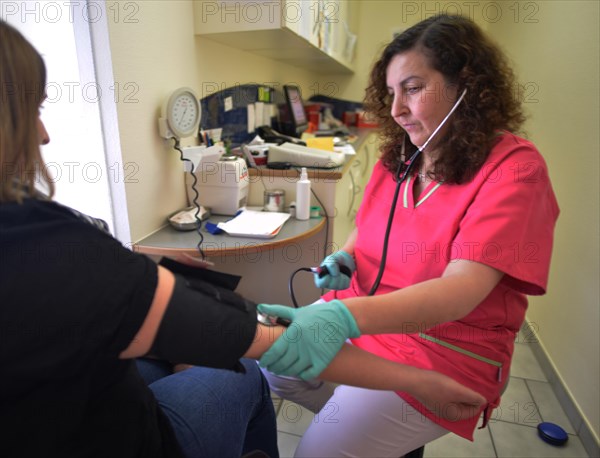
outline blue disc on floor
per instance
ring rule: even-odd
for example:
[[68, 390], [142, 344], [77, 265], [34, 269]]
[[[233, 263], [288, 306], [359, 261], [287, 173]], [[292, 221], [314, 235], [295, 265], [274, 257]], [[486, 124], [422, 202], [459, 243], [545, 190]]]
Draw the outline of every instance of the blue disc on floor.
[[557, 425], [553, 423], [548, 422], [544, 422], [537, 425], [539, 437], [546, 442], [552, 445], [559, 446], [564, 445], [568, 439], [568, 435], [564, 429]]

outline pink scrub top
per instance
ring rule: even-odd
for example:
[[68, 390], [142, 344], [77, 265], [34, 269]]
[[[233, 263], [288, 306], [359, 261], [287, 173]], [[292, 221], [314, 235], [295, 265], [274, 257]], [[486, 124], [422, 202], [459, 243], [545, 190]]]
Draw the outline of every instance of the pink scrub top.
[[[504, 131], [479, 172], [470, 182], [458, 185], [432, 182], [415, 202], [413, 195], [414, 177], [409, 177], [401, 187], [389, 241], [386, 269], [376, 294], [383, 294], [441, 276], [449, 263], [461, 259], [482, 263], [504, 272], [504, 277], [483, 302], [464, 318], [425, 329], [417, 323], [406, 323], [403, 334], [365, 335], [351, 341], [354, 345], [390, 360], [443, 373], [482, 394], [489, 401], [484, 411], [484, 427], [494, 407], [498, 406], [501, 392], [508, 378], [515, 337], [524, 320], [527, 304], [526, 295], [543, 295], [546, 290], [555, 224], [559, 211], [544, 160], [533, 144]], [[358, 232], [354, 254], [357, 268], [348, 290], [328, 292], [323, 298], [327, 300], [367, 295], [376, 278], [380, 263], [385, 230], [396, 184], [391, 173], [378, 161], [367, 188], [356, 221]], [[471, 440], [479, 415], [467, 420], [449, 421], [441, 418], [403, 391], [398, 394], [429, 418], [452, 432]], [[452, 410], [443, 413], [452, 416]]]

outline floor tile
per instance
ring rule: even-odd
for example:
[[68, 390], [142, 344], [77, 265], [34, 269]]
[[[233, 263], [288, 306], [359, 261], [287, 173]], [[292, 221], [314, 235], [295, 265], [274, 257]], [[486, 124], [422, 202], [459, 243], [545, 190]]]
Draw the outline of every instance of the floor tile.
[[429, 443], [425, 446], [424, 458], [496, 458], [496, 455], [488, 427], [483, 429], [476, 429], [474, 436], [474, 442], [469, 441], [454, 434], [448, 434], [436, 440]]
[[286, 433], [280, 432], [278, 434], [278, 447], [280, 455], [280, 458], [292, 458], [299, 443], [302, 437]]
[[576, 430], [571, 423], [562, 408], [558, 399], [549, 383], [531, 380], [526, 381], [535, 402], [538, 407], [542, 421], [555, 423], [564, 429], [569, 434], [577, 434]]
[[490, 422], [503, 421], [527, 425], [535, 427], [543, 420], [530, 393], [525, 380], [520, 378], [511, 377], [507, 388], [501, 398], [500, 406], [493, 411], [491, 417]]
[[293, 434], [299, 436], [303, 435], [306, 430], [310, 425], [314, 417], [314, 413], [292, 402], [285, 400], [281, 406], [277, 418], [277, 431]]
[[[527, 341], [532, 338], [532, 333], [526, 333], [517, 339], [511, 372], [511, 378], [498, 409], [493, 413], [488, 428], [475, 430], [475, 442], [470, 442], [451, 433], [426, 445], [425, 450], [425, 458], [511, 458], [518, 457], [537, 458], [589, 458], [577, 434], [577, 425], [572, 425], [559, 400]], [[314, 419], [314, 414], [296, 404], [273, 395], [273, 402], [276, 409], [279, 447], [282, 458], [292, 457], [303, 435]], [[544, 442], [539, 438], [536, 426], [543, 421], [553, 422], [561, 426], [570, 435], [566, 446], [556, 447]]]
[[582, 444], [577, 436], [569, 436], [568, 442], [563, 446], [557, 447], [546, 443], [540, 439], [537, 433], [537, 428], [518, 424], [499, 421], [489, 425], [492, 437], [497, 453], [498, 458], [526, 457], [535, 458], [586, 458], [588, 457]]
[[515, 349], [512, 363], [510, 371], [510, 375], [513, 377], [523, 378], [542, 381], [548, 381], [541, 367], [537, 361], [533, 352], [527, 344], [515, 344]]

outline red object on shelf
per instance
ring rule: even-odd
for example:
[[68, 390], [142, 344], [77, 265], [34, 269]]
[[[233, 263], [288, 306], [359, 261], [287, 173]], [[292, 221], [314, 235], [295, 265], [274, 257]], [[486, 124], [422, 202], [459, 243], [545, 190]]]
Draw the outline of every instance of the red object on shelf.
[[308, 115], [309, 115], [312, 113], [320, 113], [321, 109], [321, 105], [320, 104], [316, 104], [312, 103], [314, 104], [306, 104], [305, 106], [305, 110]]
[[358, 113], [357, 127], [367, 127], [374, 128], [378, 127], [377, 123], [371, 120], [366, 116], [365, 112]]
[[357, 124], [358, 117], [358, 113], [354, 111], [344, 111], [342, 115], [342, 122], [347, 126], [356, 126]]
[[307, 129], [304, 131], [307, 133], [312, 133], [318, 130], [318, 125], [312, 122], [309, 122], [308, 125]]
[[318, 112], [309, 112], [309, 122], [314, 124], [317, 126], [319, 126], [321, 122], [321, 116], [320, 112], [316, 111]]

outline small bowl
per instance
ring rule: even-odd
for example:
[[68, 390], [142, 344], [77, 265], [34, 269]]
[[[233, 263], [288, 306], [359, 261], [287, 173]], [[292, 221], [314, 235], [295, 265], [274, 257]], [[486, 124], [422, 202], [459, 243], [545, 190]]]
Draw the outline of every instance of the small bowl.
[[[171, 226], [177, 230], [182, 231], [189, 231], [196, 230], [200, 224], [196, 218], [197, 207], [192, 206], [185, 209], [175, 212], [168, 217], [168, 221]], [[199, 216], [201, 221], [208, 219], [210, 216], [210, 211], [201, 206]]]

